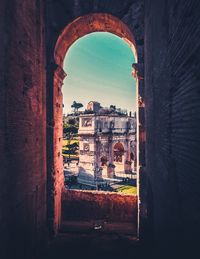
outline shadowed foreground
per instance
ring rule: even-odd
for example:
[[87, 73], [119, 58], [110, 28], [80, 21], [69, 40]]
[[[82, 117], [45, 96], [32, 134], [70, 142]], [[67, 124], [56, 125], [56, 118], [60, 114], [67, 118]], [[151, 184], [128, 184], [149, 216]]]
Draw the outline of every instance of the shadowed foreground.
[[130, 258], [144, 258], [144, 254], [143, 254], [137, 241], [129, 236], [123, 236], [118, 234], [114, 234], [94, 233], [94, 232], [89, 234], [79, 233], [65, 233], [59, 234], [55, 240], [49, 244], [49, 246], [47, 249], [43, 258], [53, 259], [68, 258], [74, 258], [72, 259], [81, 258], [96, 258], [94, 259], [103, 258], [114, 258], [118, 259], [123, 258], [129, 259]]

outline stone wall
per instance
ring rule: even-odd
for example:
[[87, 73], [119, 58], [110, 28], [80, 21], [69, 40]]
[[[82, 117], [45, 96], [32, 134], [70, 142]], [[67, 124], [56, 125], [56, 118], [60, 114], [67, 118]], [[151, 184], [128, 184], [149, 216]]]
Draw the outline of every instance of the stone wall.
[[[43, 244], [46, 228], [46, 124], [45, 67], [44, 22], [43, 1], [38, 0], [30, 1], [23, 0], [17, 1], [6, 1], [2, 0], [0, 3], [0, 32], [1, 36], [0, 49], [1, 60], [0, 67], [1, 76], [0, 81], [1, 86], [0, 99], [0, 158], [0, 230], [1, 234], [0, 239], [1, 246], [0, 251], [0, 258], [32, 258], [37, 251], [38, 244]], [[35, 251], [28, 255], [30, 251]]]
[[[143, 67], [144, 57], [143, 53], [144, 35], [143, 17], [144, 11], [143, 0], [126, 0], [122, 2], [121, 0], [109, 1], [105, 0], [97, 1], [93, 0], [89, 1], [65, 1], [57, 0], [57, 1], [47, 1], [46, 21], [47, 29], [46, 39], [47, 69], [47, 126], [47, 151], [48, 199], [48, 212], [49, 228], [52, 233], [56, 233], [58, 229], [60, 221], [60, 206], [61, 190], [63, 183], [63, 178], [61, 160], [61, 155], [62, 144], [60, 140], [62, 129], [62, 122], [60, 119], [62, 112], [62, 100], [61, 87], [65, 74], [62, 68], [63, 62], [66, 52], [73, 42], [88, 33], [99, 31], [105, 31], [113, 33], [121, 37], [124, 37], [136, 45], [137, 57], [141, 67]], [[144, 180], [142, 184], [145, 185], [145, 160], [144, 156], [145, 146], [145, 138], [140, 144], [140, 154], [139, 163]], [[140, 117], [140, 132], [144, 133], [145, 129], [144, 120], [144, 108], [139, 108]], [[143, 99], [144, 89], [144, 80], [138, 81], [139, 94]], [[145, 204], [143, 190], [146, 188], [141, 188], [140, 193], [143, 201], [139, 204]], [[143, 213], [146, 217], [146, 208], [144, 205]], [[138, 76], [142, 79], [142, 74]]]
[[[166, 249], [166, 244], [177, 248], [179, 243], [182, 250], [199, 239], [200, 221], [200, 165], [199, 161], [200, 147], [200, 78], [199, 74], [200, 54], [200, 28], [199, 24], [200, 20], [200, 1], [191, 0], [189, 1], [145, 1], [145, 88], [147, 140], [147, 159], [149, 214], [153, 232], [157, 243], [161, 243]], [[193, 249], [189, 251], [192, 253]]]
[[[58, 80], [63, 76], [62, 71], [57, 70], [54, 58], [54, 48], [61, 31], [78, 16], [96, 12], [109, 13], [126, 23], [133, 34], [136, 43], [139, 60], [138, 71], [143, 71], [142, 65], [145, 64], [145, 90], [141, 72], [139, 87], [139, 94], [142, 98], [140, 104], [140, 126], [143, 133], [140, 145], [140, 153], [144, 155], [145, 145], [144, 106], [146, 110], [146, 133], [147, 145], [146, 156], [140, 156], [140, 196], [143, 205], [147, 190], [148, 208], [142, 208], [142, 212], [148, 213], [149, 221], [150, 237], [154, 236], [157, 243], [166, 244], [177, 244], [177, 240], [193, 243], [199, 240], [200, 220], [200, 165], [199, 161], [200, 145], [200, 95], [199, 91], [200, 35], [200, 4], [198, 0], [169, 1], [145, 0], [145, 16], [143, 12], [143, 1], [137, 0], [67, 1], [46, 1], [46, 10], [44, 14], [43, 5], [44, 1], [38, 0], [20, 0], [10, 1], [0, 0], [0, 56], [1, 60], [0, 67], [0, 152], [1, 156], [0, 187], [0, 201], [1, 211], [0, 218], [1, 246], [0, 257], [5, 259], [5, 250], [7, 255], [13, 253], [16, 259], [21, 247], [24, 254], [19, 258], [32, 258], [34, 254], [26, 256], [27, 252], [41, 244], [45, 233], [46, 213], [46, 106], [47, 108], [47, 132], [48, 144], [47, 148], [48, 186], [48, 219], [53, 221], [60, 208], [59, 202], [52, 204], [56, 194], [61, 192], [58, 181], [58, 193], [53, 180], [56, 172], [54, 165], [60, 167], [60, 155], [54, 147], [59, 146], [59, 135], [54, 136], [54, 111], [56, 103], [54, 93], [59, 94], [59, 89], [54, 89], [54, 73], [58, 72]], [[145, 162], [147, 163], [148, 181], [148, 189], [145, 188]], [[44, 45], [44, 17], [46, 26], [46, 45]], [[59, 103], [56, 112], [61, 116]], [[145, 32], [143, 32], [143, 18], [145, 22]], [[45, 68], [45, 50], [47, 63]], [[145, 46], [145, 63], [143, 50]], [[59, 222], [59, 214], [55, 220]], [[47, 74], [47, 84], [44, 78]], [[55, 162], [55, 156], [59, 159]]]
[[137, 229], [137, 197], [132, 195], [125, 195], [107, 192], [99, 191], [92, 191], [70, 190], [64, 190], [62, 194], [62, 220], [77, 220], [81, 221], [98, 220], [104, 220], [110, 222], [133, 222]]

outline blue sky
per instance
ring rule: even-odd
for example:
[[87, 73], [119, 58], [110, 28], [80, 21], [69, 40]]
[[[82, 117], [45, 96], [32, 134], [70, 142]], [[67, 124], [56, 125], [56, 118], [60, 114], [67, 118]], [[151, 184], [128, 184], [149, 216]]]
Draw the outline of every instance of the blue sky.
[[95, 33], [92, 33], [85, 36], [76, 41], [70, 48], [67, 53], [64, 62], [64, 69], [67, 74], [67, 76], [64, 81], [63, 90], [63, 99], [64, 107], [63, 113], [67, 114], [72, 111], [71, 106], [74, 100], [82, 103], [85, 107], [89, 101], [99, 101], [103, 107], [108, 107], [111, 105], [115, 105], [119, 108], [126, 109], [129, 111], [135, 111], [136, 95], [136, 86], [135, 79], [131, 76], [132, 67], [132, 63], [134, 63], [134, 56], [129, 46], [120, 38], [110, 33], [102, 32]]

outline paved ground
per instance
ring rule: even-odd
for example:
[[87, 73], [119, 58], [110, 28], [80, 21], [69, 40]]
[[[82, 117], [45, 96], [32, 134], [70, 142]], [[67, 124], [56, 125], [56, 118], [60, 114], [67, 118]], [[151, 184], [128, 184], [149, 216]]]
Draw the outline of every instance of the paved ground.
[[44, 255], [43, 258], [48, 259], [81, 259], [79, 258], [88, 259], [134, 259], [142, 259], [142, 253], [139, 245], [137, 241], [129, 236], [125, 236], [117, 234], [89, 233], [86, 234], [82, 233], [63, 233], [59, 234], [55, 240], [49, 244], [49, 246]]
[[[142, 248], [135, 235], [133, 227], [130, 223], [115, 223], [109, 224], [103, 229], [95, 229], [95, 224], [92, 225], [91, 222], [68, 222], [70, 221], [62, 223], [62, 231], [58, 234], [56, 238], [50, 242], [45, 252], [42, 256], [43, 259], [87, 259], [141, 259], [146, 258], [147, 253], [150, 259], [150, 252]], [[101, 222], [96, 222], [96, 226], [101, 225]]]

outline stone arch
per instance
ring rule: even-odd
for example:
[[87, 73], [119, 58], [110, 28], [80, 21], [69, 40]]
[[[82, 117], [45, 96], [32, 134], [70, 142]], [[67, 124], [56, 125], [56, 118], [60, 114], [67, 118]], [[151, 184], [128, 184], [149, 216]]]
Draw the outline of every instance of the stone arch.
[[136, 44], [133, 36], [126, 24], [116, 17], [109, 14], [101, 13], [94, 13], [88, 15], [82, 16], [76, 19], [64, 28], [64, 29], [58, 38], [54, 51], [54, 57], [55, 61], [58, 66], [63, 67], [63, 62], [66, 54], [71, 45], [77, 40], [86, 35], [90, 33], [97, 32], [108, 32], [112, 33], [121, 38], [129, 45], [133, 52], [137, 63], [137, 57]]
[[[112, 15], [104, 13], [94, 13], [79, 17], [67, 25], [61, 33], [57, 40], [54, 50], [54, 58], [55, 64], [53, 68], [53, 88], [52, 101], [53, 107], [49, 112], [51, 120], [48, 123], [48, 127], [47, 131], [50, 138], [48, 150], [52, 150], [54, 152], [49, 151], [48, 166], [48, 185], [49, 195], [48, 193], [49, 214], [48, 218], [53, 227], [53, 232], [56, 233], [59, 228], [61, 217], [61, 199], [63, 184], [64, 182], [62, 170], [62, 126], [62, 86], [64, 78], [68, 75], [63, 71], [63, 64], [65, 56], [68, 50], [73, 43], [80, 38], [92, 32], [110, 32], [123, 39], [133, 51], [135, 57], [136, 63], [133, 64], [133, 71], [132, 75], [136, 78], [136, 99], [139, 100], [138, 96], [141, 96], [144, 87], [143, 80], [143, 64], [137, 64], [138, 58], [138, 51], [141, 60], [141, 46], [139, 46], [138, 50], [132, 33], [129, 29], [127, 25], [118, 18]], [[142, 119], [143, 118], [144, 110], [144, 104], [141, 111], [140, 104], [141, 102], [137, 101], [137, 139], [140, 140], [140, 132], [144, 132], [144, 122], [139, 120], [139, 113]], [[138, 179], [137, 183], [138, 189], [138, 198], [139, 196], [139, 170], [144, 166], [144, 142], [139, 152], [139, 144], [137, 154], [138, 162], [137, 166], [138, 170]], [[138, 207], [138, 216], [141, 210]], [[142, 161], [138, 158], [142, 156]], [[51, 115], [53, 112], [53, 118]], [[139, 223], [139, 216], [138, 221]]]

